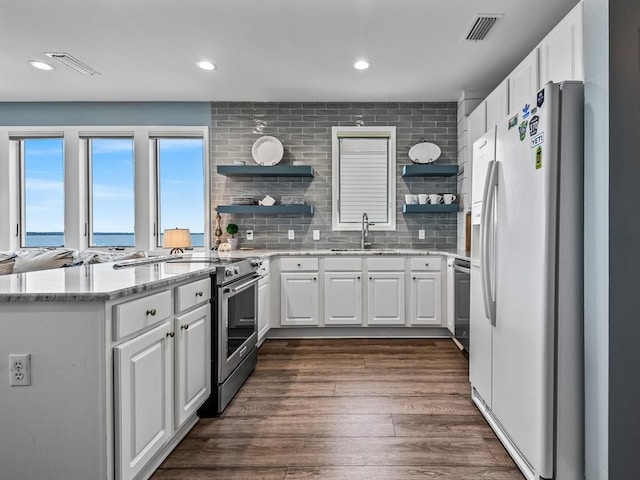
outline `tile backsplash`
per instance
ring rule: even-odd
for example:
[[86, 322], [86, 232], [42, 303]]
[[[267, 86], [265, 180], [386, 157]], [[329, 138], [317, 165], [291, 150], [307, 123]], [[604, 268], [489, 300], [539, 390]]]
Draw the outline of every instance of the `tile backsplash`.
[[[237, 223], [240, 228], [240, 246], [271, 249], [308, 248], [352, 248], [360, 246], [360, 232], [332, 232], [332, 165], [331, 126], [396, 126], [396, 213], [397, 231], [373, 232], [369, 236], [373, 248], [420, 248], [455, 249], [457, 232], [456, 213], [402, 214], [405, 193], [456, 193], [457, 184], [456, 177], [416, 177], [402, 178], [402, 165], [411, 164], [408, 154], [410, 147], [423, 140], [437, 144], [443, 152], [436, 163], [457, 164], [457, 103], [400, 103], [246, 102], [213, 102], [212, 109], [211, 161], [213, 207], [229, 204], [232, 195], [249, 194], [257, 200], [269, 194], [279, 202], [283, 194], [303, 195], [306, 203], [314, 206], [314, 215], [283, 215], [221, 214], [223, 233], [226, 223]], [[315, 178], [281, 177], [226, 177], [217, 173], [216, 167], [242, 160], [248, 165], [255, 165], [251, 153], [253, 142], [263, 135], [278, 137], [284, 147], [284, 156], [279, 165], [291, 165], [296, 159], [314, 167]], [[246, 240], [246, 230], [254, 230], [254, 241]], [[287, 240], [287, 230], [295, 230], [295, 240]], [[425, 240], [418, 240], [419, 229], [427, 230]], [[313, 241], [312, 230], [320, 230], [320, 240]]]

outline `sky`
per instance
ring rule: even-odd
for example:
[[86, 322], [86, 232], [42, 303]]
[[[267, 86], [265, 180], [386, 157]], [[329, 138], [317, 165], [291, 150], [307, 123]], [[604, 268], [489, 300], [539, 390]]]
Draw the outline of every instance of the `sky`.
[[[204, 233], [203, 143], [201, 139], [160, 139], [160, 231], [166, 228], [188, 228], [194, 233]], [[134, 202], [133, 143], [131, 139], [102, 139], [93, 139], [93, 216], [94, 232], [134, 232]], [[26, 232], [62, 232], [64, 228], [64, 199], [63, 139], [25, 139], [25, 202]]]

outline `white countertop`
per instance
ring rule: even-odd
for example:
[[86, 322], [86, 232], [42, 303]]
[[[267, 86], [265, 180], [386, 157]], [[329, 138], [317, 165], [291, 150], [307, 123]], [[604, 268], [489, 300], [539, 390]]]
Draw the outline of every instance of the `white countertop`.
[[[116, 268], [110, 263], [52, 269], [0, 276], [0, 302], [25, 301], [104, 301], [204, 277], [214, 271], [214, 266], [206, 261], [201, 263], [158, 263]], [[220, 257], [253, 257], [268, 258], [282, 256], [371, 256], [384, 255], [403, 256], [436, 255], [469, 258], [457, 252], [447, 251], [399, 249], [387, 250], [354, 250], [347, 249], [338, 251], [326, 250], [241, 250], [220, 253]], [[185, 255], [186, 258], [199, 259], [217, 255], [213, 251], [210, 256], [205, 253]]]

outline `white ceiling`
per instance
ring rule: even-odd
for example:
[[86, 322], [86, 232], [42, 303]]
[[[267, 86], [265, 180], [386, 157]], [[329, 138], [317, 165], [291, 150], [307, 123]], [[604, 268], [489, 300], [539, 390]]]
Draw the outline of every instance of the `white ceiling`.
[[[219, 101], [224, 100], [291, 101], [456, 101], [462, 90], [494, 87], [535, 45], [577, 2], [576, 0], [130, 0], [0, 0], [0, 101]], [[42, 53], [53, 51], [65, 51], [102, 73], [85, 77], [59, 64], [53, 72], [38, 71], [29, 65], [27, 60], [51, 61]], [[475, 43], [462, 40], [476, 13], [504, 14], [484, 42]], [[372, 61], [372, 68], [362, 73], [353, 69], [351, 64], [362, 56]], [[211, 73], [194, 67], [198, 59], [209, 59], [219, 67]]]

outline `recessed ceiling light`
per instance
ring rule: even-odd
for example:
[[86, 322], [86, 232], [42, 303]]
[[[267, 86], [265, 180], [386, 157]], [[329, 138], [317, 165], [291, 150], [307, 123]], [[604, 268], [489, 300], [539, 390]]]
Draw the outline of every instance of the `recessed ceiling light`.
[[202, 60], [195, 63], [201, 69], [209, 71], [214, 70], [217, 68], [214, 64], [210, 62], [205, 60]]
[[365, 60], [357, 60], [353, 65], [354, 68], [358, 70], [365, 70], [369, 69], [371, 65], [369, 61]]
[[35, 68], [42, 70], [49, 71], [53, 70], [56, 68], [54, 66], [44, 62], [34, 60], [30, 60], [28, 63]]

